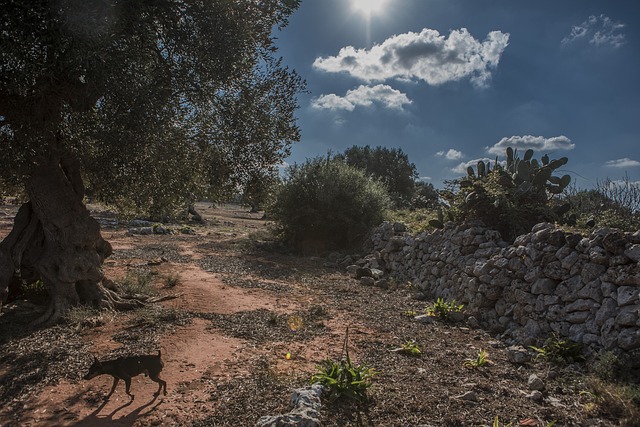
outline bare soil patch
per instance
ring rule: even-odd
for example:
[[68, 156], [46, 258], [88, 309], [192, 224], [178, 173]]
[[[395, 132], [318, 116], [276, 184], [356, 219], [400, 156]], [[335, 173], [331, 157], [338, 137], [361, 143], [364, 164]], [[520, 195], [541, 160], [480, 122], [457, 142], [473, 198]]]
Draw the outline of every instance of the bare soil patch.
[[[419, 322], [406, 312], [423, 313], [427, 302], [417, 300], [411, 288], [403, 283], [391, 290], [363, 286], [343, 274], [344, 268], [319, 257], [300, 257], [285, 253], [265, 240], [267, 223], [260, 216], [234, 206], [214, 208], [202, 203], [197, 207], [207, 220], [207, 225], [192, 225], [196, 235], [130, 235], [111, 221], [103, 221], [103, 236], [114, 246], [114, 254], [104, 266], [108, 276], [116, 279], [132, 271], [151, 272], [157, 294], [178, 297], [133, 312], [100, 314], [89, 324], [64, 323], [54, 327], [32, 330], [26, 325], [38, 308], [21, 300], [4, 307], [0, 320], [0, 426], [253, 426], [260, 416], [287, 412], [291, 389], [306, 385], [322, 359], [339, 357], [345, 332], [349, 326], [351, 358], [378, 371], [367, 405], [350, 402], [324, 402], [321, 419], [326, 426], [491, 426], [497, 415], [502, 424], [544, 426], [555, 420], [557, 426], [615, 426], [623, 422], [617, 417], [589, 412], [584, 395], [583, 366], [560, 368], [541, 363], [514, 365], [508, 361], [505, 345], [486, 331], [470, 328], [465, 323]], [[131, 385], [136, 400], [130, 401], [121, 383], [109, 401], [102, 400], [111, 387], [112, 377], [104, 376], [88, 381], [81, 380], [94, 356], [103, 359], [132, 354], [154, 353], [160, 348], [165, 365], [161, 377], [168, 383], [168, 396], [153, 397], [157, 385], [143, 376], [135, 377]], [[536, 402], [528, 397], [527, 379], [533, 372], [545, 381], [544, 400]], [[492, 363], [480, 369], [465, 368], [464, 361], [476, 357], [480, 350], [486, 350]], [[0, 234], [7, 235], [15, 208], [3, 205], [0, 214]], [[412, 357], [392, 350], [413, 339], [422, 351], [422, 357]], [[460, 397], [469, 392], [475, 393], [475, 401]], [[178, 278], [169, 286], [168, 277]]]

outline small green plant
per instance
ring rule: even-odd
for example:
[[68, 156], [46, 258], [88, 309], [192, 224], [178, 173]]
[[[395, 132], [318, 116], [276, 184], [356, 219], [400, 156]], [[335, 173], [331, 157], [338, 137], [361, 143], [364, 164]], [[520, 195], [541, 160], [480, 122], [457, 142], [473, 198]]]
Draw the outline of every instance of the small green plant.
[[403, 344], [401, 344], [400, 351], [408, 355], [416, 357], [421, 356], [421, 351], [415, 340], [409, 340]]
[[418, 314], [413, 310], [407, 310], [402, 313], [403, 316], [412, 317], [414, 317]]
[[530, 346], [537, 354], [533, 360], [537, 361], [541, 359], [547, 361], [558, 364], [567, 364], [585, 360], [582, 354], [582, 345], [567, 338], [562, 337], [557, 334], [553, 334], [545, 340], [542, 347]]
[[357, 365], [353, 364], [349, 355], [348, 348], [348, 328], [347, 328], [341, 356], [339, 361], [335, 361], [330, 359], [324, 360], [310, 380], [314, 383], [319, 383], [325, 386], [329, 391], [329, 396], [330, 400], [336, 400], [342, 397], [346, 397], [361, 402], [368, 402], [367, 390], [372, 386], [372, 379], [376, 373], [373, 369], [363, 364]]
[[426, 311], [427, 315], [437, 317], [444, 320], [451, 320], [452, 313], [458, 313], [462, 311], [463, 305], [461, 304], [457, 304], [454, 300], [450, 302], [446, 302], [443, 298], [438, 298], [435, 303], [427, 307]]
[[487, 365], [492, 363], [488, 358], [488, 353], [481, 349], [478, 353], [475, 359], [465, 359], [463, 366], [476, 369]]

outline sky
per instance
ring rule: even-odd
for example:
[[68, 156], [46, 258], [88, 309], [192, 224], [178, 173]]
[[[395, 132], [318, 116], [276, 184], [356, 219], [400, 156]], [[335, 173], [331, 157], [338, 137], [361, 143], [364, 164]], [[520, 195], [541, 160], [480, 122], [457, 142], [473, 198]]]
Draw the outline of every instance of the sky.
[[288, 26], [275, 34], [282, 59], [306, 80], [308, 93], [299, 94], [298, 123], [303, 134], [300, 142], [295, 144], [286, 163], [302, 163], [308, 158], [342, 152], [353, 145], [402, 149], [416, 166], [420, 178], [442, 189], [444, 180], [465, 176], [467, 165], [483, 160], [503, 159], [506, 146], [534, 150], [535, 159], [547, 154], [552, 159], [568, 156], [569, 162], [559, 173], [571, 175], [576, 187], [587, 190], [606, 178], [640, 181], [640, 0], [304, 0], [291, 18]]

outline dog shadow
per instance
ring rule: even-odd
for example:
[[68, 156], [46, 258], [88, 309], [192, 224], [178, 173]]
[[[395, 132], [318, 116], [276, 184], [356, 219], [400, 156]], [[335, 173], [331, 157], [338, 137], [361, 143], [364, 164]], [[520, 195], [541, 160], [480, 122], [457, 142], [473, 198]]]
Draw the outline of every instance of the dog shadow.
[[139, 417], [148, 415], [155, 411], [165, 400], [158, 395], [154, 395], [153, 398], [144, 404], [134, 409], [125, 416], [113, 419], [118, 413], [131, 406], [136, 401], [130, 400], [120, 405], [107, 414], [102, 413], [104, 409], [108, 404], [110, 400], [105, 400], [91, 413], [82, 419], [73, 424], [74, 427], [105, 426], [111, 426], [115, 425], [128, 426], [132, 425]]

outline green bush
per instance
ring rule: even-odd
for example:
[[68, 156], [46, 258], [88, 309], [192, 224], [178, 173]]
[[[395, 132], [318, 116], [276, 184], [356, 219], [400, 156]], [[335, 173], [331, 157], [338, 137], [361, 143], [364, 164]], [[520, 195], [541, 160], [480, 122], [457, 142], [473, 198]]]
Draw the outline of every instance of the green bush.
[[385, 211], [390, 205], [390, 198], [383, 185], [367, 176], [365, 172], [339, 161], [325, 158], [316, 158], [299, 165], [293, 165], [289, 170], [289, 176], [279, 189], [274, 203], [270, 208], [270, 216], [276, 221], [279, 231], [287, 244], [302, 251], [318, 251], [353, 247], [361, 242], [369, 230], [383, 221]]

